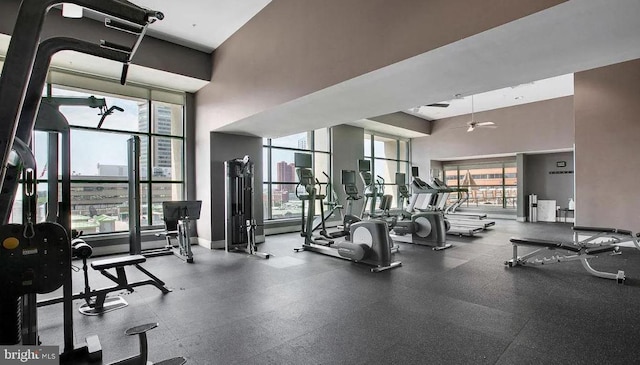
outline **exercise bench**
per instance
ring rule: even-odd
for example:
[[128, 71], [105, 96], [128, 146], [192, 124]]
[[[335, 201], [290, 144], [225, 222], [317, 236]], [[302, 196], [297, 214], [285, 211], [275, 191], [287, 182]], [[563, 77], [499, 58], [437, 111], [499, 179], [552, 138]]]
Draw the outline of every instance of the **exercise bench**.
[[[73, 294], [73, 299], [84, 299], [86, 303], [80, 306], [79, 310], [82, 314], [89, 315], [97, 315], [125, 307], [129, 304], [120, 296], [107, 298], [107, 295], [112, 292], [123, 290], [133, 292], [134, 288], [146, 285], [151, 285], [156, 287], [164, 294], [171, 292], [171, 289], [167, 288], [164, 282], [144, 268], [140, 265], [146, 261], [145, 257], [141, 255], [132, 255], [93, 261], [90, 266], [115, 283], [116, 285], [95, 290], [92, 290], [89, 285], [87, 259], [92, 254], [89, 247], [86, 252], [74, 248], [77, 257], [80, 257], [83, 261], [83, 267], [85, 283], [85, 288], [83, 292]], [[142, 272], [150, 279], [134, 282], [129, 282], [125, 268], [133, 266]], [[38, 307], [63, 302], [63, 297], [51, 298], [53, 299], [43, 300], [38, 302]], [[108, 270], [116, 270], [114, 273]], [[78, 252], [82, 252], [79, 256]]]
[[[140, 264], [145, 262], [146, 258], [141, 255], [132, 255], [95, 261], [90, 264], [92, 268], [99, 271], [104, 276], [117, 284], [111, 287], [101, 289], [94, 291], [87, 291], [85, 287], [85, 293], [81, 293], [87, 302], [79, 308], [80, 312], [87, 315], [94, 315], [121, 308], [127, 305], [126, 301], [120, 296], [107, 299], [107, 294], [114, 291], [123, 290], [127, 290], [132, 293], [135, 287], [147, 285], [152, 285], [159, 289], [164, 295], [172, 291], [166, 287], [164, 282], [144, 268]], [[128, 280], [125, 270], [126, 266], [133, 266], [150, 278], [146, 280], [130, 283]], [[111, 269], [115, 269], [115, 276], [111, 271], [107, 271]], [[91, 300], [90, 297], [95, 297], [95, 300]]]
[[[611, 255], [616, 255], [621, 253], [616, 240], [606, 235], [612, 231], [606, 232], [599, 228], [591, 228], [587, 230], [582, 227], [575, 227], [574, 238], [574, 242], [568, 242], [527, 238], [520, 238], [512, 237], [510, 241], [513, 247], [513, 258], [503, 263], [509, 267], [521, 265], [539, 265], [571, 261], [580, 260], [586, 271], [595, 276], [602, 278], [615, 280], [619, 283], [624, 283], [625, 277], [624, 271], [620, 270], [616, 273], [612, 273], [599, 271], [592, 268], [588, 260], [596, 258], [601, 254], [607, 253]], [[563, 250], [568, 251], [568, 254], [563, 254], [553, 255], [549, 257], [539, 257], [542, 250]], [[518, 246], [524, 246], [537, 247], [537, 249], [523, 256], [518, 256]], [[597, 232], [597, 234], [581, 240], [577, 232], [578, 230], [585, 231]], [[607, 239], [602, 240], [603, 237], [607, 237]]]
[[[574, 241], [584, 244], [589, 244], [606, 242], [619, 244], [627, 242], [632, 242], [635, 247], [640, 250], [640, 244], [638, 240], [640, 237], [640, 233], [636, 234], [629, 230], [614, 228], [595, 227], [575, 226], [573, 227], [574, 235]], [[587, 237], [580, 237], [581, 234]]]

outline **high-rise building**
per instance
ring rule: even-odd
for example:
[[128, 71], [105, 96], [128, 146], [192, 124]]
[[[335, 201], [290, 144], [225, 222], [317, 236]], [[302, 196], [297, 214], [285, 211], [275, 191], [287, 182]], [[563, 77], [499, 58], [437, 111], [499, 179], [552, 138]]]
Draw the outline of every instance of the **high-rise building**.
[[[285, 161], [281, 161], [276, 164], [276, 180], [279, 182], [295, 182], [296, 180], [295, 166], [294, 163], [288, 163]], [[294, 192], [296, 185], [282, 184], [278, 187], [280, 191], [285, 191], [289, 193]]]
[[[152, 143], [151, 156], [147, 155], [149, 141], [145, 138], [141, 139], [141, 156], [140, 161], [141, 177], [146, 177], [149, 165], [149, 158], [151, 158], [151, 174], [155, 177], [162, 177], [171, 178], [172, 166], [172, 152], [171, 139], [164, 137], [152, 137]], [[139, 131], [147, 131], [150, 125], [152, 133], [167, 135], [172, 134], [172, 107], [160, 104], [153, 104], [154, 109], [152, 115], [152, 119], [151, 123], [146, 123], [149, 117], [148, 108], [148, 102], [138, 104], [139, 108], [138, 111]]]
[[298, 148], [303, 149], [307, 149], [307, 137], [305, 136], [304, 138], [298, 139], [297, 144], [298, 144]]

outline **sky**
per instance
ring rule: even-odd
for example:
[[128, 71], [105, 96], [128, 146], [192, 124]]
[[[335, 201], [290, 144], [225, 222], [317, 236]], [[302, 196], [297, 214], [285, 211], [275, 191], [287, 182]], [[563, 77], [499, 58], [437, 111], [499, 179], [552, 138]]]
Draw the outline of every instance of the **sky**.
[[[72, 130], [71, 141], [72, 171], [79, 175], [98, 175], [98, 164], [113, 165], [127, 165], [127, 140], [132, 136], [128, 133], [109, 133], [80, 130]], [[99, 98], [104, 98], [108, 107], [115, 105], [123, 108], [124, 112], [116, 111], [105, 119], [102, 128], [117, 129], [132, 131], [138, 131], [138, 101], [104, 96], [97, 94], [89, 94], [63, 89], [53, 89], [53, 96], [87, 97], [92, 95]], [[100, 120], [99, 109], [90, 108], [86, 106], [61, 106], [60, 110], [67, 119], [70, 125], [92, 127], [97, 127]], [[35, 153], [38, 166], [38, 175], [42, 174], [47, 159], [47, 134], [43, 132], [35, 132]]]

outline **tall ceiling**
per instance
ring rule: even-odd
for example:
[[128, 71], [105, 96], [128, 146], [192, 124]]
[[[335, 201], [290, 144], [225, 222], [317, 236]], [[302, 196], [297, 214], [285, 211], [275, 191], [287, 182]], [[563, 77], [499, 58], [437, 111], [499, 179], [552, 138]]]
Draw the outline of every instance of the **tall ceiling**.
[[473, 95], [455, 95], [450, 99], [442, 101], [431, 106], [427, 105], [418, 106], [404, 111], [406, 113], [430, 120], [435, 120], [507, 107], [573, 95], [574, 89], [573, 74], [568, 74], [497, 89]]
[[[572, 94], [571, 73], [640, 57], [640, 0], [570, 0], [557, 6], [361, 76], [255, 115], [225, 127], [224, 131], [239, 132], [250, 130], [258, 136], [272, 137], [285, 135], [332, 124], [348, 123], [398, 111], [404, 111], [429, 119], [438, 119], [471, 112], [470, 95], [474, 95], [474, 110], [479, 111]], [[149, 35], [208, 52], [216, 48], [269, 4], [270, 0], [186, 0], [176, 1], [154, 0], [133, 0], [136, 4], [163, 11], [167, 17], [149, 28]], [[103, 75], [113, 68], [113, 75], [119, 75], [120, 66], [96, 59], [62, 52], [53, 60], [58, 66]], [[131, 73], [140, 75], [141, 82], [166, 81], [167, 85], [194, 92], [206, 84], [200, 80], [185, 80], [151, 70], [138, 70], [134, 64]], [[449, 108], [415, 108], [424, 105], [449, 100]], [[440, 74], [425, 80], [417, 77], [424, 70], [441, 70]], [[0, 54], [9, 41], [0, 36]], [[528, 88], [530, 93], [516, 100]]]
[[[257, 136], [280, 136], [331, 125], [347, 123], [455, 98], [457, 94], [468, 96], [595, 68], [640, 58], [640, 0], [570, 0], [561, 4], [405, 60], [354, 78], [267, 110], [224, 127], [219, 130], [230, 132], [250, 131]], [[438, 70], [423, 77], [425, 70]]]
[[267, 5], [272, 0], [183, 0], [177, 1], [155, 0], [132, 0], [138, 6], [161, 11], [165, 14], [165, 19], [151, 26], [148, 33], [152, 36], [206, 52], [211, 52], [220, 45]]

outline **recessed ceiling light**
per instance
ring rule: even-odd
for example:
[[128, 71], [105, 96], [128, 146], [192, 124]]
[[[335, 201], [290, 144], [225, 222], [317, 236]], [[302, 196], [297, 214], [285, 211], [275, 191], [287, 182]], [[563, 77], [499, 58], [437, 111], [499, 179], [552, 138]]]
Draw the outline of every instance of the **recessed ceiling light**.
[[63, 3], [62, 6], [62, 13], [63, 17], [70, 18], [82, 18], [83, 16], [83, 8], [80, 6], [75, 4], [67, 3]]

